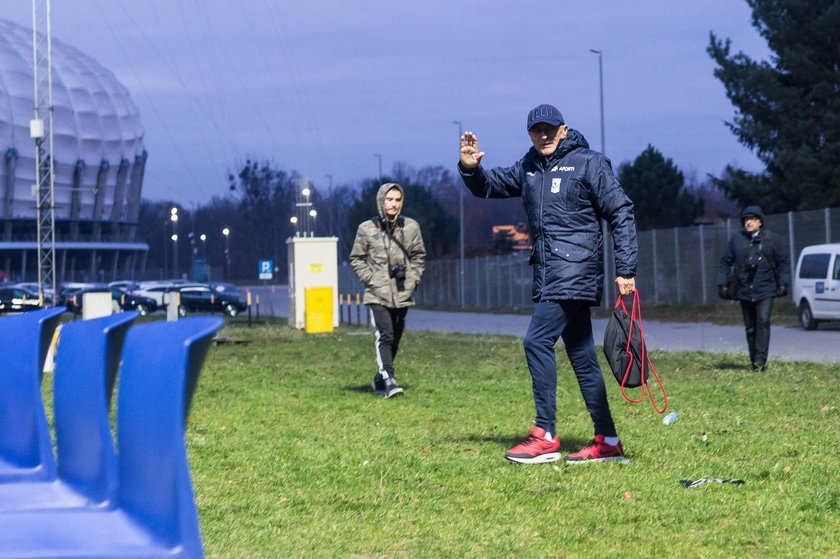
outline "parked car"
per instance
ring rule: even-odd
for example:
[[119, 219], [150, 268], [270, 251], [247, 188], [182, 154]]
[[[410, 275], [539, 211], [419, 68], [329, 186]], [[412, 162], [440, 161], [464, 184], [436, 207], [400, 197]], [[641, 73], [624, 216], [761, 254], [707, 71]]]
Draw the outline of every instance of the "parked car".
[[[39, 290], [38, 286], [38, 282], [21, 282], [14, 284], [14, 287], [19, 287], [27, 290], [34, 293], [38, 294]], [[54, 294], [53, 290], [51, 286], [44, 285], [43, 289], [45, 296], [50, 298], [50, 299], [54, 298]]]
[[202, 286], [206, 284], [184, 283], [173, 283], [169, 281], [157, 281], [155, 282], [142, 282], [137, 289], [133, 290], [132, 293], [153, 299], [156, 303], [158, 307], [162, 308], [166, 306], [166, 295], [179, 289], [185, 286], [197, 285]]
[[[75, 314], [81, 314], [84, 300], [84, 294], [92, 292], [101, 292], [106, 293], [110, 292], [109, 288], [103, 284], [97, 284], [81, 287], [73, 287], [60, 290], [60, 297], [61, 303], [67, 308], [68, 312]], [[115, 303], [112, 310], [119, 311], [118, 307]]]
[[139, 288], [139, 283], [132, 280], [121, 280], [117, 281], [109, 282], [108, 285], [109, 288], [120, 288], [125, 290], [131, 292]]
[[240, 301], [245, 302], [245, 296], [239, 288], [233, 284], [221, 282], [212, 282], [208, 285], [215, 291], [229, 296], [232, 298], [238, 298]]
[[[67, 306], [69, 311], [73, 312], [70, 306], [74, 304], [74, 296], [85, 290], [89, 290], [93, 288], [108, 289], [104, 284], [77, 282], [63, 282], [57, 286], [57, 290], [55, 298], [56, 304]], [[79, 305], [81, 305], [81, 301], [79, 301]]]
[[137, 310], [141, 316], [145, 316], [157, 310], [158, 306], [153, 299], [132, 293], [119, 288], [111, 288], [100, 286], [95, 286], [75, 289], [69, 292], [64, 303], [70, 313], [80, 314], [83, 308], [84, 296], [86, 293], [97, 292], [109, 293], [111, 298], [113, 311], [118, 312], [132, 310]]
[[134, 293], [117, 287], [110, 288], [112, 299], [120, 311], [136, 310], [141, 316], [145, 316], [157, 310], [158, 306], [154, 299]]
[[0, 290], [0, 313], [18, 312], [22, 312], [39, 309], [52, 304], [51, 299], [45, 299], [44, 306], [40, 303], [38, 293], [33, 293], [26, 289], [18, 287], [2, 287]]
[[177, 291], [180, 295], [179, 315], [183, 317], [192, 312], [223, 312], [230, 316], [236, 316], [247, 309], [247, 305], [243, 302], [239, 296], [216, 291], [208, 285], [193, 284], [191, 285], [177, 286]]
[[[40, 297], [40, 295], [37, 288], [37, 284], [6, 284], [1, 287], [8, 288], [15, 288], [22, 289], [36, 299]], [[53, 296], [48, 293], [53, 290], [49, 290], [49, 292], [45, 292], [45, 305], [51, 305], [53, 300]]]
[[801, 325], [805, 330], [815, 330], [821, 322], [827, 320], [840, 320], [840, 243], [806, 246], [800, 254], [796, 267], [793, 295]]

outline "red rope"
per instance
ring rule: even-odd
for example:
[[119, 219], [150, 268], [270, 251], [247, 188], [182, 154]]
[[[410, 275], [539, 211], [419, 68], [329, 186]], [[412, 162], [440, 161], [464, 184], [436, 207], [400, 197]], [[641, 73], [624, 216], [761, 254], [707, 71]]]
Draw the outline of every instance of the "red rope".
[[[625, 352], [629, 357], [629, 361], [621, 382], [621, 392], [624, 398], [630, 402], [639, 403], [645, 399], [645, 395], [648, 394], [655, 410], [660, 414], [664, 413], [667, 409], [668, 402], [665, 388], [646, 351], [640, 302], [638, 290], [634, 290], [632, 303], [630, 324]], [[640, 365], [641, 385], [642, 390], [641, 397], [637, 400], [630, 398], [625, 391], [625, 384], [634, 362], [634, 356], [631, 350], [631, 343], [634, 326], [637, 322], [640, 336], [642, 361]], [[660, 386], [663, 397], [663, 409], [659, 409], [645, 377], [645, 368], [646, 362]], [[620, 294], [614, 307], [621, 306], [623, 313], [627, 313], [626, 307]]]

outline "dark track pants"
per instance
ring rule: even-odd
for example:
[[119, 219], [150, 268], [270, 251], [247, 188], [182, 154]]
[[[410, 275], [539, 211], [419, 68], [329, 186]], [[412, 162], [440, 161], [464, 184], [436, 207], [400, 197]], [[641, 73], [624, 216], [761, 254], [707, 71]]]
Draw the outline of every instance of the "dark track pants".
[[375, 346], [378, 371], [383, 378], [394, 377], [394, 368], [393, 364], [405, 326], [405, 320], [408, 308], [390, 308], [376, 304], [369, 304], [371, 318], [375, 332]]
[[594, 433], [606, 436], [617, 436], [608, 403], [604, 381], [595, 350], [589, 305], [576, 301], [539, 302], [534, 310], [524, 342], [526, 357], [532, 378], [532, 385], [536, 411], [535, 425], [555, 434], [557, 374], [555, 344], [562, 337], [568, 357], [575, 373], [585, 403], [594, 424]]
[[756, 302], [744, 300], [740, 301], [751, 363], [762, 365], [766, 364], [768, 358], [771, 322], [771, 316], [774, 299], [772, 297]]

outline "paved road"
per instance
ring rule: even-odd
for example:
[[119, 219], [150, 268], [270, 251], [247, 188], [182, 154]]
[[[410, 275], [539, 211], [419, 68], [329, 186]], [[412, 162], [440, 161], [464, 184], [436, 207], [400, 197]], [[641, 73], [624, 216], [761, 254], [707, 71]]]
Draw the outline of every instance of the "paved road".
[[[670, 351], [699, 350], [715, 353], [746, 352], [746, 344], [743, 326], [724, 326], [707, 323], [678, 323], [645, 321], [644, 328], [646, 344], [649, 348]], [[502, 334], [524, 337], [529, 323], [529, 316], [500, 314], [432, 311], [412, 309], [407, 318], [408, 329], [484, 334]], [[816, 331], [805, 331], [799, 327], [773, 326], [771, 332], [770, 359], [785, 361], [809, 361], [828, 364], [840, 364], [840, 329], [820, 329]], [[261, 286], [252, 288], [253, 293], [259, 293], [261, 300], [261, 313], [276, 316], [288, 316], [288, 286]], [[602, 339], [607, 319], [594, 319], [593, 325], [596, 344]]]

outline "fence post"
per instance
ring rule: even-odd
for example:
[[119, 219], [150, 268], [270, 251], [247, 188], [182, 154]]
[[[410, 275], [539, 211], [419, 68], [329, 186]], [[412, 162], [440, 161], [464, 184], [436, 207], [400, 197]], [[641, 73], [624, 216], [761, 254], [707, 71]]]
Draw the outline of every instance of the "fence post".
[[675, 272], [677, 293], [677, 302], [679, 305], [682, 301], [682, 284], [681, 269], [679, 255], [679, 229], [675, 226], [673, 230], [674, 244]]
[[704, 224], [699, 224], [700, 248], [701, 281], [702, 304], [707, 304], [707, 295], [706, 274], [705, 249], [704, 228]]
[[508, 307], [511, 308], [514, 306], [513, 300], [514, 302], [513, 293], [515, 284], [513, 275], [514, 269], [514, 259], [512, 251], [508, 256], [508, 280], [506, 283], [508, 291]]
[[659, 300], [658, 269], [658, 260], [657, 256], [658, 250], [656, 229], [652, 229], [652, 244], [653, 252], [652, 256], [653, 266], [653, 280], [654, 300], [654, 304], [659, 305]]
[[533, 287], [533, 269], [530, 264], [521, 268], [522, 273], [521, 280], [522, 290], [520, 293], [520, 300], [525, 307], [531, 302], [531, 295]]
[[496, 254], [496, 274], [492, 274], [496, 276], [496, 303], [494, 307], [502, 307], [502, 269], [499, 263], [499, 256], [500, 255]]
[[473, 260], [475, 264], [475, 275], [474, 280], [472, 284], [474, 288], [475, 296], [475, 307], [480, 309], [480, 271], [479, 262], [480, 258], [476, 256]]
[[[252, 327], [252, 304], [251, 293], [249, 289], [246, 293], [247, 302], [248, 318], [248, 328]], [[224, 310], [222, 310], [221, 313], [224, 314]], [[211, 300], [214, 298], [211, 296]], [[212, 309], [212, 303], [211, 306]]]
[[[828, 207], [824, 208], [824, 216], [825, 236], [825, 240], [826, 244], [831, 243], [831, 226], [830, 211]], [[793, 261], [790, 262], [795, 266]]]
[[[790, 211], [787, 214], [788, 219], [789, 241], [789, 261], [792, 268], [792, 272], [795, 273], [796, 261], [794, 243], [795, 245], [794, 222], [794, 212]], [[791, 288], [792, 291], [792, 285]]]
[[485, 289], [485, 296], [484, 307], [485, 309], [490, 308], [491, 304], [491, 280], [489, 270], [489, 256], [483, 256], [482, 259], [482, 270], [483, 278]]

